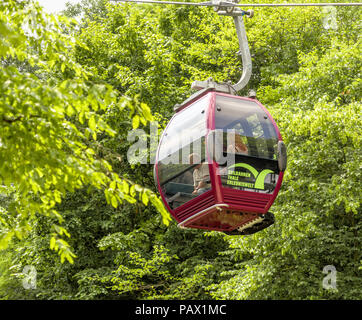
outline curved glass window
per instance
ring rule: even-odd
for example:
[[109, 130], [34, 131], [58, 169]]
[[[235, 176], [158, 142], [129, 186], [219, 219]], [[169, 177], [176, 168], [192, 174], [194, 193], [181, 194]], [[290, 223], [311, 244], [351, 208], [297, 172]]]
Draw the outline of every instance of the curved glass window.
[[162, 137], [158, 155], [158, 177], [162, 191], [168, 203], [172, 209], [176, 208], [211, 188], [208, 164], [206, 162], [205, 144], [206, 126], [206, 114], [210, 98], [206, 96], [185, 109], [176, 114], [171, 120], [167, 128]]
[[227, 132], [235, 134], [235, 142], [244, 142], [247, 152], [248, 155], [260, 158], [273, 159], [277, 159], [277, 149], [278, 137], [273, 124], [263, 109], [255, 102], [249, 100], [245, 100], [224, 96], [216, 95], [215, 122], [215, 129], [220, 129], [225, 132], [224, 139], [224, 144], [225, 150], [231, 146], [226, 145], [227, 141]]
[[218, 162], [219, 166], [219, 173], [223, 186], [235, 189], [266, 193], [270, 193], [274, 191], [279, 172], [277, 161], [277, 152], [278, 136], [276, 131], [272, 122], [266, 113], [256, 102], [225, 96], [216, 95], [215, 118], [215, 131], [209, 136], [215, 145], [215, 149], [209, 148], [209, 150], [214, 150], [214, 160]]

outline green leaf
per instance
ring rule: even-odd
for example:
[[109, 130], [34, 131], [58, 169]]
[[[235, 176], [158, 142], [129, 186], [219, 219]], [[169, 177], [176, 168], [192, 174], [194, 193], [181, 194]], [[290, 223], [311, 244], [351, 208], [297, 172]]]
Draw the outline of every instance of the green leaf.
[[110, 185], [109, 186], [109, 187], [111, 190], [115, 190], [116, 188], [116, 182], [115, 180], [111, 181]]
[[50, 249], [54, 250], [53, 249], [55, 248], [56, 242], [56, 238], [55, 237], [51, 237], [50, 242]]
[[114, 208], [117, 208], [118, 204], [116, 197], [112, 195], [111, 198], [111, 203]]
[[91, 130], [94, 131], [96, 130], [96, 127], [95, 116], [93, 115], [92, 114], [88, 122], [88, 125]]
[[128, 181], [123, 180], [122, 184], [123, 188], [123, 192], [126, 194], [130, 193], [129, 192], [129, 186], [127, 182]]
[[132, 123], [133, 129], [137, 129], [139, 127], [139, 123], [140, 119], [138, 115], [135, 115], [132, 120]]
[[142, 200], [143, 204], [147, 206], [149, 201], [149, 200], [148, 196], [146, 192], [143, 192], [142, 195]]

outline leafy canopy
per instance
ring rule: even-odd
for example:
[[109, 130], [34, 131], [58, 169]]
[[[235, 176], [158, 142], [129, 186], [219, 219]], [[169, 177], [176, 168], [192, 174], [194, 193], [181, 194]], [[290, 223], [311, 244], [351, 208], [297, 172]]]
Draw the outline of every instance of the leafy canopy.
[[103, 119], [112, 109], [127, 112], [137, 127], [140, 120], [144, 124], [153, 119], [149, 109], [145, 104], [137, 104], [121, 95], [108, 83], [92, 81], [92, 72], [75, 61], [74, 50], [76, 45], [87, 51], [87, 47], [74, 36], [73, 26], [75, 21], [61, 16], [55, 17], [44, 13], [37, 3], [7, 0], [0, 3], [0, 57], [2, 66], [0, 73], [0, 183], [5, 193], [12, 193], [12, 200], [1, 212], [0, 248], [5, 248], [14, 235], [21, 239], [31, 227], [30, 221], [37, 215], [43, 215], [55, 220], [53, 227], [53, 236], [50, 241], [50, 247], [58, 251], [62, 261], [67, 260], [72, 263], [74, 256], [63, 236], [71, 237], [69, 233], [59, 225], [64, 220], [55, 207], [66, 193], [85, 186], [103, 189], [108, 203], [115, 207], [124, 201], [136, 203], [136, 192], [144, 202], [150, 200], [162, 214], [164, 223], [168, 223], [169, 217], [158, 197], [151, 191], [133, 183], [115, 172], [109, 163], [97, 155], [94, 145], [98, 135], [115, 135], [115, 130]]

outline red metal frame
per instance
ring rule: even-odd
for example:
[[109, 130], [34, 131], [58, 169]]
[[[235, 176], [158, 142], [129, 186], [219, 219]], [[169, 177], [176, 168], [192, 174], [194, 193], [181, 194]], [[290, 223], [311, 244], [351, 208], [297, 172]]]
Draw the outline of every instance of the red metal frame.
[[[276, 186], [272, 194], [267, 194], [241, 190], [224, 187], [221, 182], [221, 178], [217, 173], [219, 169], [219, 165], [210, 158], [210, 154], [207, 150], [211, 184], [213, 188], [173, 210], [169, 206], [161, 189], [158, 174], [158, 151], [156, 157], [155, 171], [157, 184], [163, 202], [167, 209], [178, 223], [183, 227], [222, 231], [231, 231], [263, 214], [267, 213], [274, 201], [280, 189], [283, 180], [284, 172], [280, 172], [278, 178]], [[207, 131], [205, 144], [208, 149], [207, 141], [210, 131], [215, 130], [215, 107], [216, 95], [227, 96], [242, 100], [247, 100], [257, 103], [267, 115], [273, 124], [279, 140], [283, 141], [279, 130], [274, 120], [266, 108], [257, 100], [244, 97], [235, 96], [228, 94], [210, 91], [206, 91], [205, 93], [191, 100], [185, 105], [174, 115], [170, 121], [181, 112], [206, 95], [210, 95], [209, 106], [206, 115], [206, 125]], [[164, 132], [168, 131], [168, 124]], [[163, 135], [160, 140], [160, 144], [162, 143]]]

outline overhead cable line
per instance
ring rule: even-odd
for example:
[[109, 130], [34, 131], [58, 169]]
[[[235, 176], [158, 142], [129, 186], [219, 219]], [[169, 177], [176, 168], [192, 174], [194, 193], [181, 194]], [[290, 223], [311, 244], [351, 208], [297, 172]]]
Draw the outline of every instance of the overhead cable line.
[[118, 2], [141, 3], [152, 4], [175, 5], [179, 5], [200, 6], [211, 7], [220, 5], [224, 5], [230, 7], [304, 7], [323, 6], [327, 7], [328, 6], [362, 6], [362, 3], [350, 2], [352, 3], [269, 3], [265, 4], [255, 3], [244, 3], [246, 4], [239, 3], [235, 3], [226, 1], [214, 2], [191, 2], [171, 1], [149, 0], [112, 0], [112, 2]]

